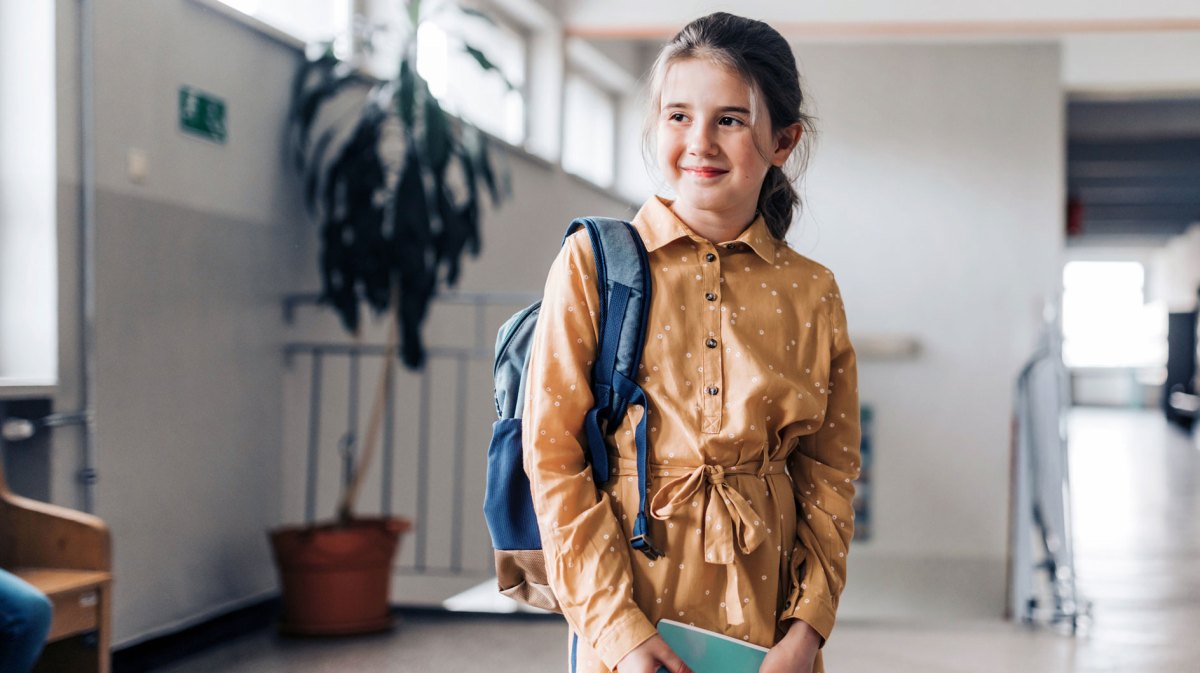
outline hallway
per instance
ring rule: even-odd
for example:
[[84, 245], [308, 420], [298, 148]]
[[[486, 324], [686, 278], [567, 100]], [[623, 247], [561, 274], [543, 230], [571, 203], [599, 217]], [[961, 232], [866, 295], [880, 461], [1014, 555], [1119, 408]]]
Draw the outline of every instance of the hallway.
[[1195, 637], [1200, 615], [1200, 446], [1155, 412], [1083, 409], [1074, 411], [1069, 424], [1077, 541], [1076, 548], [1080, 589], [1093, 603], [1094, 624], [1089, 642], [1077, 649], [1076, 671], [1194, 671], [1200, 656], [1200, 644]]
[[[1157, 412], [1076, 408], [1069, 419], [1080, 589], [1094, 604], [1092, 629], [1077, 640], [996, 620], [897, 624], [842, 620], [826, 654], [827, 668], [836, 673], [959, 673], [1182, 673], [1194, 671], [1200, 656], [1200, 641], [1193, 636], [1200, 624], [1200, 451], [1193, 439], [1163, 421]], [[271, 631], [260, 631], [161, 670], [165, 673], [242, 673], [344, 671], [401, 673], [422, 671], [485, 670], [497, 673], [564, 670], [565, 629], [556, 618], [512, 618], [419, 612], [406, 615], [392, 634], [344, 640], [294, 641], [280, 638]]]

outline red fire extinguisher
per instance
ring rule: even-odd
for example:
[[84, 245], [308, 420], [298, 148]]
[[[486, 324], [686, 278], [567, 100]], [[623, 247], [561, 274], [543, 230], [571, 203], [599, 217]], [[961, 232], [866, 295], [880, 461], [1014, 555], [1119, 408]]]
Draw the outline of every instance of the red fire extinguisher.
[[1067, 203], [1066, 222], [1066, 235], [1069, 237], [1077, 236], [1083, 233], [1083, 203], [1079, 197], [1073, 195], [1068, 197]]

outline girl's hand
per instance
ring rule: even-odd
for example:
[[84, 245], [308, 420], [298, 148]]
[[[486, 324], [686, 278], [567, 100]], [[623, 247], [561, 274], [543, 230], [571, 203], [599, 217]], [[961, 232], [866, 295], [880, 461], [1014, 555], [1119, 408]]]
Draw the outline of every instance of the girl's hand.
[[691, 669], [674, 653], [660, 635], [655, 635], [632, 650], [619, 661], [617, 667], [617, 673], [658, 673], [661, 667], [670, 673], [692, 673]]
[[795, 620], [784, 638], [769, 650], [760, 668], [758, 673], [811, 673], [820, 644], [821, 637], [811, 626], [800, 620]]

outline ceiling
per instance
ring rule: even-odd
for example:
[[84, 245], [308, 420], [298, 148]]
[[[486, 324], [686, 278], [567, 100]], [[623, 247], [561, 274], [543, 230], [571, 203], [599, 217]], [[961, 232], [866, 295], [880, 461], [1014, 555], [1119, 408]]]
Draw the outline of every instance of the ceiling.
[[714, 11], [727, 11], [767, 21], [790, 39], [814, 38], [853, 39], [880, 37], [927, 37], [1008, 35], [1057, 36], [1070, 33], [1135, 31], [1200, 30], [1200, 6], [1193, 0], [1011, 0], [1004, 2], [928, 0], [808, 0], [803, 2], [774, 0], [741, 0], [737, 3], [708, 0], [649, 2], [642, 0], [556, 0], [568, 33], [583, 37], [665, 39], [692, 19]]

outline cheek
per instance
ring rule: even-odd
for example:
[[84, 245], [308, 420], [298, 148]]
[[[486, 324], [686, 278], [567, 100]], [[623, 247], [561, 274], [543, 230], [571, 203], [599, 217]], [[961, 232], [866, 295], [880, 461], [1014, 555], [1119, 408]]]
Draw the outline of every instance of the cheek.
[[660, 131], [657, 137], [656, 148], [657, 146], [657, 161], [659, 169], [665, 174], [670, 174], [677, 171], [677, 164], [681, 149], [681, 146], [677, 139], [669, 132]]
[[761, 180], [765, 175], [769, 166], [769, 162], [763, 158], [756, 148], [751, 145], [749, 146], [739, 146], [734, 150], [736, 153], [736, 162], [742, 169], [747, 178]]

